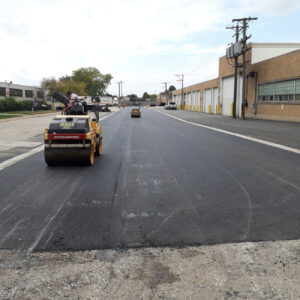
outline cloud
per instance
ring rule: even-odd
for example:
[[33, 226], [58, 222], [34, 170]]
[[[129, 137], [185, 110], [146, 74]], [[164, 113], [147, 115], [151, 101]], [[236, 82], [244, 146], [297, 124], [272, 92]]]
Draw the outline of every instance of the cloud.
[[[126, 90], [126, 82], [140, 82], [131, 86], [143, 91], [150, 86], [155, 90], [153, 83], [168, 80], [175, 80], [173, 73], [189, 72], [204, 59], [206, 76], [212, 73], [213, 68], [208, 63], [214, 64], [222, 50], [212, 50], [212, 48], [223, 48], [224, 38], [220, 37], [220, 33], [226, 34], [225, 26], [231, 23], [232, 15], [238, 17], [258, 12], [262, 13], [283, 14], [296, 9], [298, 1], [289, 0], [281, 1], [241, 0], [236, 2], [225, 0], [154, 0], [150, 1], [142, 0], [50, 0], [46, 1], [30, 0], [10, 0], [2, 3], [0, 13], [0, 34], [2, 58], [0, 73], [0, 81], [5, 79], [20, 83], [38, 84], [43, 77], [53, 76], [58, 77], [64, 74], [71, 74], [72, 70], [82, 67], [94, 66], [104, 73], [112, 73], [116, 80], [122, 79]], [[205, 34], [220, 38], [215, 40], [204, 36]], [[116, 92], [116, 85], [111, 85], [112, 92]], [[206, 59], [208, 54], [211, 59]]]
[[281, 16], [300, 10], [300, 4], [299, 0], [244, 0], [238, 0], [235, 4], [240, 6], [242, 12], [250, 14], [253, 13], [269, 16]]

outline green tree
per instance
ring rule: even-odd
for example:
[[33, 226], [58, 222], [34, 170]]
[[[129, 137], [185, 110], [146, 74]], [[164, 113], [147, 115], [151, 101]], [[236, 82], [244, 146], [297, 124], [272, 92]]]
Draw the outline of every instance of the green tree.
[[85, 83], [86, 87], [85, 90], [88, 95], [91, 96], [95, 97], [95, 96], [104, 94], [106, 89], [110, 83], [112, 79], [113, 78], [111, 74], [102, 74], [97, 68], [93, 67], [90, 67], [86, 68], [81, 68], [77, 70], [73, 71], [72, 78], [73, 81], [77, 82], [81, 82]]
[[41, 87], [45, 90], [48, 91], [49, 95], [50, 94], [54, 92], [57, 91], [57, 86], [58, 82], [54, 77], [50, 77], [48, 78], [43, 78], [41, 83]]
[[88, 95], [86, 91], [86, 84], [83, 82], [76, 82], [73, 80], [65, 81], [64, 79], [63, 81], [59, 81], [57, 86], [57, 90], [67, 93], [68, 91], [72, 91], [71, 92], [81, 96], [85, 96]]
[[175, 90], [176, 90], [175, 86], [171, 85], [170, 84], [168, 91], [171, 92]]
[[150, 98], [152, 101], [155, 100], [156, 100], [157, 96], [156, 94], [152, 94], [151, 93]]
[[62, 77], [58, 80], [57, 80], [53, 77], [49, 77], [51, 78], [44, 78], [42, 81], [41, 85], [43, 89], [48, 91], [49, 95], [56, 91], [60, 91], [66, 94], [69, 90], [70, 91], [77, 94], [78, 95], [83, 96], [87, 95], [86, 90], [86, 86], [84, 82], [75, 82], [74, 80], [70, 80]]
[[59, 81], [69, 81], [73, 78], [72, 77], [68, 75], [63, 75], [65, 76], [61, 76], [59, 79]]
[[131, 94], [126, 96], [130, 98], [130, 101], [136, 101], [138, 98], [139, 97], [135, 94]]
[[150, 98], [150, 95], [146, 92], [145, 91], [142, 97], [142, 100], [145, 101], [145, 100]]

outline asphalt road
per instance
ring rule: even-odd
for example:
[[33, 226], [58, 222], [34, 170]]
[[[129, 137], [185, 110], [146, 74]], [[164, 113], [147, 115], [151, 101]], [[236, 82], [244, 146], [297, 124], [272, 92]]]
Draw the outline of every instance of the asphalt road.
[[296, 239], [300, 238], [300, 160], [298, 154], [184, 123], [149, 109], [142, 109], [142, 118], [132, 119], [128, 108], [102, 121], [104, 134], [103, 147], [103, 154], [92, 167], [46, 167], [42, 151], [0, 172], [0, 248], [34, 250], [67, 250], [167, 245], [176, 246], [199, 244], [213, 244], [231, 242]]

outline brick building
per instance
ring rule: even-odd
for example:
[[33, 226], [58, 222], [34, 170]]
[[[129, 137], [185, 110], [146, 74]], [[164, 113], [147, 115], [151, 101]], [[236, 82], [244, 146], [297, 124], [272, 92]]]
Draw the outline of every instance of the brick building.
[[[252, 43], [247, 46], [251, 49], [247, 53], [247, 60], [250, 62], [247, 64], [246, 93], [246, 97], [248, 105], [246, 109], [246, 117], [265, 119], [293, 121], [300, 121], [300, 44], [282, 44]], [[174, 99], [178, 106], [182, 105], [185, 110], [201, 111], [207, 113], [220, 114], [231, 116], [233, 108], [234, 74], [234, 67], [230, 65], [225, 56], [219, 58], [219, 77], [215, 79], [197, 84], [184, 88], [184, 94], [183, 101], [181, 101], [181, 90], [177, 90], [173, 92]], [[236, 110], [237, 116], [241, 116], [242, 92], [242, 76], [241, 72], [238, 76], [237, 89]]]

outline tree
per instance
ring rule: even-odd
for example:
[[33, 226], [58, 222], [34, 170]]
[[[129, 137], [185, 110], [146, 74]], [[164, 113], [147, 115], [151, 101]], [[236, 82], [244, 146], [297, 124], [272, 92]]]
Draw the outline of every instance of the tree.
[[57, 81], [54, 77], [51, 77], [47, 78], [43, 78], [41, 83], [41, 87], [45, 90], [46, 90], [50, 93], [49, 94], [54, 92], [57, 91]]
[[110, 83], [112, 79], [113, 78], [111, 74], [102, 74], [97, 68], [93, 67], [90, 67], [86, 68], [81, 68], [77, 70], [73, 71], [72, 80], [76, 82], [81, 82], [85, 83], [86, 87], [85, 90], [88, 95], [95, 97], [95, 96], [104, 94], [106, 89]]
[[150, 98], [149, 94], [146, 92], [145, 91], [142, 97], [142, 100], [145, 101], [145, 100]]
[[176, 90], [175, 86], [171, 85], [170, 84], [168, 91], [171, 92], [175, 90]]
[[65, 76], [61, 76], [59, 79], [59, 81], [69, 81], [73, 78], [72, 77], [68, 75], [63, 75]]
[[110, 74], [102, 74], [95, 68], [91, 67], [89, 68], [83, 68], [73, 71], [73, 76], [66, 75], [62, 76], [57, 80], [53, 77], [48, 78], [44, 78], [41, 83], [41, 86], [51, 94], [56, 91], [60, 91], [64, 93], [70, 91], [78, 95], [83, 96], [89, 95], [95, 97], [99, 95], [103, 95], [108, 85], [110, 84], [112, 77]]
[[54, 77], [49, 77], [51, 78], [44, 78], [42, 81], [41, 85], [43, 89], [48, 91], [49, 95], [56, 91], [60, 91], [66, 94], [69, 90], [70, 91], [77, 94], [78, 95], [83, 96], [87, 95], [86, 90], [86, 86], [84, 82], [75, 82], [74, 80], [70, 80], [63, 78], [59, 78], [61, 79], [57, 81]]
[[64, 79], [63, 81], [59, 81], [57, 86], [57, 90], [67, 93], [68, 91], [72, 91], [71, 92], [81, 96], [86, 96], [88, 95], [86, 91], [86, 84], [83, 82], [76, 82], [73, 80], [65, 81]]
[[133, 94], [126, 96], [130, 98], [130, 101], [135, 101], [139, 98], [138, 97], [136, 94]]
[[150, 98], [152, 101], [155, 100], [156, 100], [157, 96], [156, 94], [152, 94], [151, 93]]

